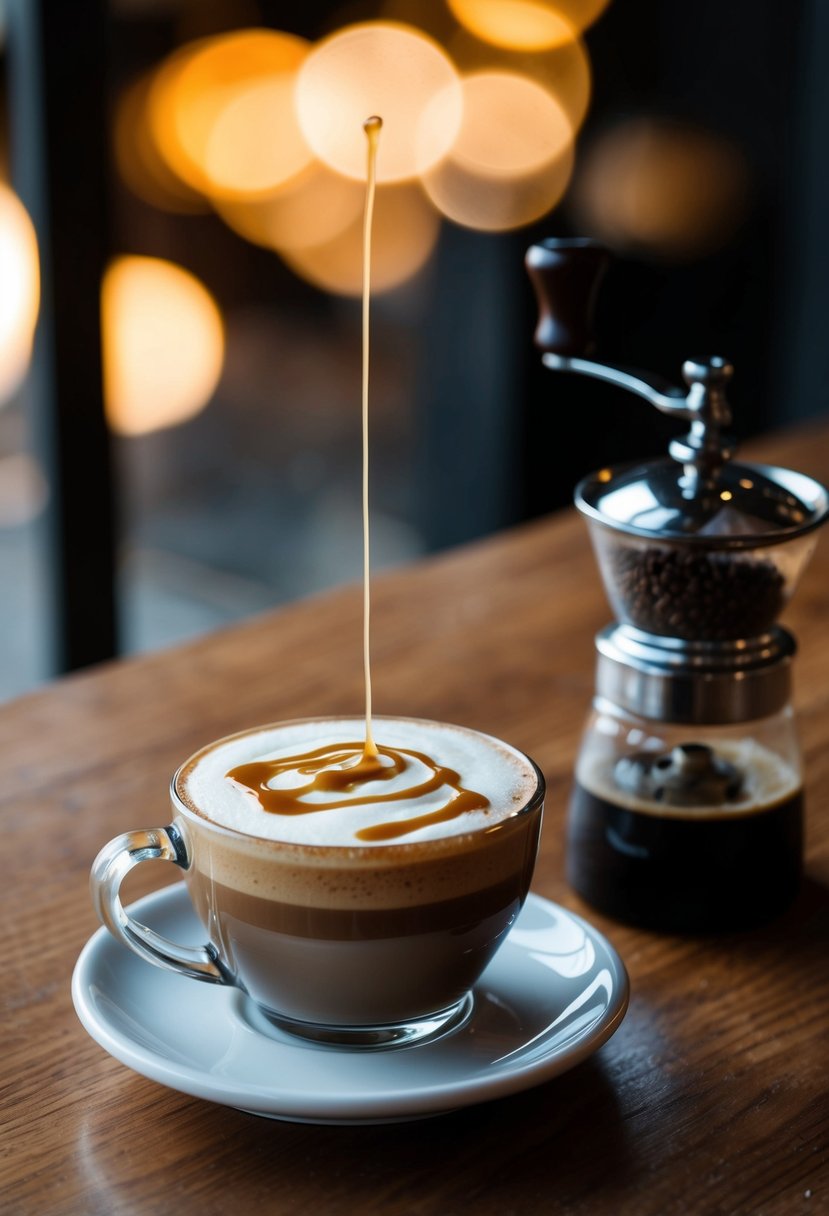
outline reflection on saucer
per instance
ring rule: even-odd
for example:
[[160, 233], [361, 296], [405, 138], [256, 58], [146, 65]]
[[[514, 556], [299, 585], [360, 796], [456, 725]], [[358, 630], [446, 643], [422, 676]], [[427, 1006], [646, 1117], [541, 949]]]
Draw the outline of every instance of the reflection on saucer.
[[591, 936], [595, 931], [554, 905], [538, 901], [527, 905], [527, 910], [511, 932], [510, 939], [513, 944], [528, 951], [536, 961], [565, 978], [574, 979], [587, 974], [593, 970], [596, 960], [596, 953]]

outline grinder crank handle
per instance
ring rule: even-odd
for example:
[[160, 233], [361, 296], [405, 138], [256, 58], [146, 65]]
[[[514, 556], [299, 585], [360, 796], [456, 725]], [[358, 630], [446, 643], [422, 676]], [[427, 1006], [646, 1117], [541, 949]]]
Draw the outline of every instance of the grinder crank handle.
[[602, 363], [586, 358], [594, 350], [593, 321], [598, 291], [611, 259], [610, 251], [588, 238], [544, 240], [530, 247], [524, 260], [539, 305], [539, 320], [534, 336], [536, 346], [543, 352], [541, 361], [550, 369], [589, 375], [635, 392], [663, 411], [683, 417], [694, 416], [688, 408], [686, 392], [654, 373]]

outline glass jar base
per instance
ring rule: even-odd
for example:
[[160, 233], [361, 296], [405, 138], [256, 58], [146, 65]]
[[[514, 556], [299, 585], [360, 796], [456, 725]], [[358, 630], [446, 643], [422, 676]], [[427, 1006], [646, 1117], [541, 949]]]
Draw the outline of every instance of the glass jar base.
[[799, 890], [799, 876], [793, 876], [789, 884], [769, 897], [763, 893], [753, 892], [744, 900], [736, 903], [730, 899], [716, 900], [684, 896], [683, 892], [659, 892], [653, 899], [643, 898], [641, 894], [632, 898], [627, 890], [595, 888], [570, 866], [568, 870], [568, 884], [596, 912], [624, 924], [661, 933], [700, 935], [738, 933], [761, 928], [785, 914], [797, 898]]
[[596, 910], [626, 923], [668, 932], [740, 931], [768, 922], [784, 912], [796, 897], [802, 872], [804, 812], [802, 790], [798, 788], [780, 800], [744, 813], [727, 807], [707, 808], [656, 807], [637, 809], [611, 800], [605, 788], [598, 792], [577, 780], [574, 784], [569, 807], [566, 870], [569, 885]]
[[300, 1021], [253, 1004], [247, 1012], [248, 1021], [261, 1033], [281, 1031], [302, 1042], [318, 1046], [363, 1051], [399, 1049], [431, 1042], [455, 1032], [468, 1022], [474, 1008], [474, 995], [469, 991], [461, 1000], [448, 1007], [409, 1021], [377, 1025], [329, 1025]]

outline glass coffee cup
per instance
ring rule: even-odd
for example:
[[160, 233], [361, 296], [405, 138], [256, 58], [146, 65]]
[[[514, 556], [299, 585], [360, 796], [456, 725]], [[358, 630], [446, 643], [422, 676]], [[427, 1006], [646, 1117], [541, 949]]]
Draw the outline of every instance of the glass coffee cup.
[[[473, 1006], [472, 988], [513, 925], [529, 889], [539, 840], [545, 788], [543, 776], [532, 760], [500, 740], [464, 728], [412, 719], [377, 718], [378, 740], [409, 749], [407, 756], [438, 755], [486, 795], [487, 808], [444, 819], [407, 798], [372, 814], [405, 818], [389, 843], [375, 825], [371, 844], [351, 831], [363, 812], [359, 796], [342, 812], [349, 826], [333, 826], [332, 811], [285, 818], [265, 814], [226, 779], [234, 765], [334, 737], [357, 739], [360, 719], [298, 720], [227, 737], [201, 750], [178, 770], [171, 784], [172, 820], [168, 826], [127, 832], [104, 847], [92, 867], [91, 888], [97, 914], [114, 936], [145, 960], [185, 976], [244, 989], [270, 1024], [312, 1042], [370, 1048], [410, 1044], [444, 1034], [466, 1021]], [[131, 868], [150, 858], [170, 861], [182, 870], [192, 902], [210, 940], [196, 948], [174, 944], [136, 921], [120, 904], [119, 887]], [[242, 813], [242, 823], [217, 822], [224, 803]], [[418, 789], [426, 786], [416, 758], [406, 779]], [[423, 826], [406, 831], [405, 815]]]

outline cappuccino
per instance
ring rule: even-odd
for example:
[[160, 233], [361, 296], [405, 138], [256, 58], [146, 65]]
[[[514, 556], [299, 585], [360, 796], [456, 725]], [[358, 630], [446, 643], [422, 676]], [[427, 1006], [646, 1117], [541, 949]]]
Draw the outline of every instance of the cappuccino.
[[[530, 759], [496, 739], [458, 726], [407, 719], [376, 719], [381, 764], [390, 752], [403, 754], [408, 764], [388, 780], [366, 780], [326, 801], [325, 792], [311, 791], [309, 809], [290, 814], [272, 813], [232, 775], [247, 766], [275, 763], [284, 785], [306, 781], [307, 773], [295, 773], [308, 751], [353, 752], [359, 764], [361, 718], [286, 723], [238, 735], [202, 750], [181, 768], [174, 791], [188, 813], [182, 825], [193, 861], [187, 873], [193, 903], [226, 963], [258, 1003], [278, 1021], [353, 1026], [403, 1022], [447, 1008], [462, 1000], [503, 940], [526, 898], [536, 854], [544, 783]], [[358, 834], [389, 823], [406, 831], [391, 844]], [[440, 813], [472, 791], [477, 805], [446, 818]], [[460, 793], [435, 784], [435, 772], [461, 778]], [[290, 777], [279, 761], [290, 757]], [[338, 764], [356, 764], [351, 754]]]

